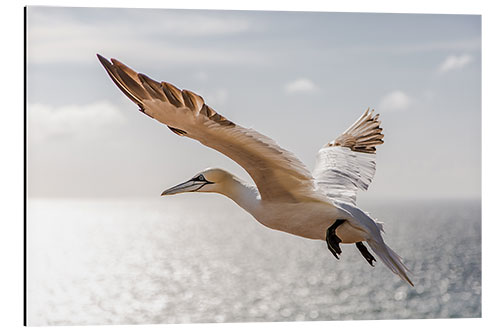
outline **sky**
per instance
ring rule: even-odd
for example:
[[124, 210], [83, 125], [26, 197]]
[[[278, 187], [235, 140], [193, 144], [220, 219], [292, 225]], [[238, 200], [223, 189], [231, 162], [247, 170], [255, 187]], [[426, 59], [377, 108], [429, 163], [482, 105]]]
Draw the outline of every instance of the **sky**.
[[308, 12], [287, 12], [29, 7], [27, 36], [28, 58], [28, 155], [28, 197], [77, 197], [158, 196], [164, 189], [186, 180], [199, 171], [211, 166], [222, 167], [249, 181], [249, 176], [233, 161], [193, 140], [176, 136], [163, 125], [140, 113], [111, 81], [94, 54], [116, 58], [151, 77], [200, 94], [211, 107], [239, 125], [253, 128], [277, 141], [281, 146], [293, 152], [312, 170], [318, 148], [339, 135], [369, 106], [381, 114], [385, 143], [377, 151], [377, 172], [369, 191], [357, 194], [360, 201], [384, 198], [413, 199], [480, 198], [481, 192], [481, 17], [476, 15], [378, 14]]

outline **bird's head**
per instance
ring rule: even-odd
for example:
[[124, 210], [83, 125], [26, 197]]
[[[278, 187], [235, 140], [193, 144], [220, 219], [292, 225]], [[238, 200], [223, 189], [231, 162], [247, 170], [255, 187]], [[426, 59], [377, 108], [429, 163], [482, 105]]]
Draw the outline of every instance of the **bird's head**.
[[229, 181], [233, 179], [233, 176], [229, 173], [221, 169], [215, 168], [210, 168], [198, 173], [193, 177], [187, 181], [166, 190], [161, 194], [162, 196], [167, 195], [172, 195], [181, 193], [192, 192], [219, 192], [226, 186]]

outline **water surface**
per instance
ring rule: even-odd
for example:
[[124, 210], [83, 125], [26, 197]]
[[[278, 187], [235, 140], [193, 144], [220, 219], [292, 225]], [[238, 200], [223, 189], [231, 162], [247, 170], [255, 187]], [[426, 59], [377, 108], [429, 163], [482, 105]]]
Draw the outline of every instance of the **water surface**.
[[372, 215], [385, 222], [385, 239], [406, 261], [413, 274], [414, 288], [408, 286], [378, 261], [373, 269], [364, 260], [353, 245], [344, 245], [341, 260], [337, 261], [326, 248], [325, 242], [308, 240], [269, 229], [261, 225], [226, 198], [214, 195], [191, 196], [187, 195], [172, 198], [75, 200], [28, 199], [28, 324], [34, 325], [131, 324], [221, 322], [431, 318], [481, 317], [481, 209], [479, 201], [404, 202], [366, 206]]

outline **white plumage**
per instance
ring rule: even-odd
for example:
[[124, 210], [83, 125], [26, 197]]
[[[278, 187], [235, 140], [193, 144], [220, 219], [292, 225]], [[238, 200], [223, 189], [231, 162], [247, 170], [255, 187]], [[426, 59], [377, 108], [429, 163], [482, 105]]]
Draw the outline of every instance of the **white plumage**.
[[168, 83], [155, 81], [143, 74], [139, 74], [115, 59], [107, 60], [99, 55], [99, 59], [112, 79], [125, 95], [140, 107], [141, 111], [164, 124], [177, 135], [189, 137], [228, 156], [244, 168], [256, 184], [246, 184], [232, 174], [220, 169], [204, 170], [189, 180], [165, 191], [161, 195], [169, 195], [187, 192], [215, 192], [229, 197], [265, 226], [307, 238], [326, 240], [329, 248], [336, 257], [341, 253], [338, 243], [355, 243], [370, 264], [375, 260], [362, 244], [364, 240], [388, 268], [404, 280], [413, 285], [407, 274], [408, 270], [399, 256], [383, 242], [381, 225], [356, 206], [357, 189], [366, 190], [374, 177], [376, 146], [382, 144], [383, 135], [378, 116], [367, 110], [356, 122], [337, 138], [323, 147], [318, 153], [316, 166], [312, 175], [307, 169], [292, 153], [280, 147], [271, 139], [253, 130], [239, 126], [222, 116], [206, 105], [202, 97], [187, 90], [180, 90]]

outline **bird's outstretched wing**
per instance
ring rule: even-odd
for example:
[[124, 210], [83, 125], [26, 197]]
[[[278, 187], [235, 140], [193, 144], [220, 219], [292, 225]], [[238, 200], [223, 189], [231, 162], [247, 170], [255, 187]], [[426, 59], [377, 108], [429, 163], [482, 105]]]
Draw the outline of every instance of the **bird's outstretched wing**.
[[318, 187], [329, 197], [333, 199], [355, 204], [356, 200], [356, 194], [358, 189], [367, 190], [374, 176], [376, 168], [375, 154], [376, 152], [376, 146], [382, 144], [384, 136], [380, 127], [379, 114], [373, 116], [373, 110], [367, 109], [360, 118], [338, 137], [333, 141], [328, 143], [318, 152], [313, 176]]
[[317, 193], [313, 179], [310, 173], [302, 163], [290, 152], [280, 147], [271, 139], [253, 130], [239, 126], [216, 112], [205, 103], [202, 97], [188, 90], [181, 90], [168, 83], [155, 81], [143, 74], [137, 73], [122, 63], [114, 59], [108, 60], [97, 54], [100, 61], [114, 82], [126, 96], [139, 106], [140, 110], [149, 116], [168, 126], [174, 133], [194, 139], [226, 155], [244, 168], [253, 179], [263, 200], [294, 202], [307, 200], [311, 201], [329, 201], [325, 196]]

